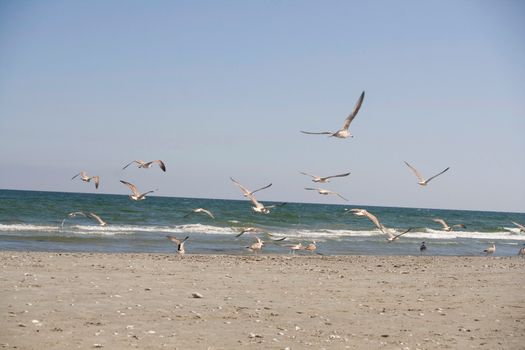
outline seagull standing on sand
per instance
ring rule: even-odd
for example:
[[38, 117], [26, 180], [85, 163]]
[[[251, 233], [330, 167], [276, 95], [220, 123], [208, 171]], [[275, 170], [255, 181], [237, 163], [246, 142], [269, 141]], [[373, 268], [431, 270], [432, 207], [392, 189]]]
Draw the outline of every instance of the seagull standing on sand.
[[349, 200], [343, 197], [343, 196], [336, 192], [320, 188], [305, 188], [305, 190], [313, 190], [318, 192], [319, 194], [324, 195], [329, 195], [331, 194], [336, 195], [346, 201], [348, 201]]
[[290, 250], [291, 255], [292, 254], [295, 254], [295, 251], [300, 250], [304, 250], [305, 247], [301, 244], [303, 243], [299, 243], [294, 245], [289, 246]]
[[516, 222], [512, 221], [513, 224], [519, 228], [519, 231], [520, 233], [523, 232], [525, 233], [525, 226], [522, 225]]
[[264, 241], [263, 241], [257, 237], [254, 238], [256, 238], [256, 242], [251, 245], [247, 247], [246, 248], [251, 251], [257, 254], [257, 252], [261, 250], [264, 244]]
[[121, 180], [119, 181], [129, 187], [133, 194], [128, 197], [133, 200], [138, 201], [146, 199], [146, 195], [150, 193], [155, 192], [155, 190], [153, 190], [143, 193], [139, 193], [137, 190], [136, 186], [128, 182]]
[[312, 175], [309, 174], [304, 172], [299, 172], [302, 174], [307, 176], [312, 177], [312, 181], [316, 183], [328, 183], [330, 178], [340, 177], [344, 177], [350, 175], [350, 172], [342, 174], [337, 175], [333, 175], [324, 177]]
[[496, 247], [494, 243], [492, 243], [491, 246], [490, 246], [482, 252], [486, 253], [486, 256], [491, 255], [496, 251]]
[[518, 256], [523, 258], [524, 256], [525, 258], [525, 243], [524, 245], [523, 243], [524, 247], [520, 248], [520, 250], [518, 252]]
[[97, 190], [99, 186], [99, 176], [89, 176], [85, 171], [81, 171], [81, 172], [72, 177], [71, 180], [75, 179], [76, 177], [80, 176], [80, 179], [85, 182], [89, 182], [94, 179], [95, 187]]
[[203, 213], [209, 216], [210, 218], [215, 219], [214, 215], [208, 210], [203, 208], [195, 208], [197, 209], [192, 209], [192, 212], [184, 216], [184, 217], [188, 217], [190, 214], [195, 213]]
[[424, 179], [417, 169], [412, 166], [407, 162], [405, 160], [405, 163], [414, 173], [418, 179], [418, 184], [421, 186], [425, 186], [433, 179], [442, 174], [450, 169], [450, 167], [448, 167], [439, 173], [433, 176], [428, 179]]
[[441, 224], [443, 226], [443, 230], [447, 232], [448, 232], [452, 231], [454, 227], [466, 228], [467, 227], [463, 224], [457, 224], [450, 226], [442, 219], [438, 218], [435, 218], [431, 220]]
[[339, 130], [335, 132], [330, 131], [322, 132], [315, 132], [301, 131], [302, 133], [309, 134], [318, 134], [316, 135], [323, 134], [330, 135], [330, 137], [345, 138], [354, 136], [348, 131], [350, 124], [356, 116], [364, 100], [365, 92], [363, 91], [358, 100], [353, 110], [348, 116], [345, 120], [343, 127]]
[[422, 242], [419, 249], [420, 249], [420, 255], [421, 255], [427, 250], [427, 246], [426, 248], [425, 242]]
[[127, 168], [130, 165], [134, 163], [136, 163], [138, 167], [138, 168], [142, 168], [146, 169], [151, 167], [154, 164], [158, 164], [161, 170], [165, 172], [166, 171], [166, 167], [164, 162], [161, 160], [155, 160], [148, 162], [146, 162], [142, 160], [134, 160], [122, 168], [123, 170]]
[[168, 239], [177, 245], [177, 253], [182, 256], [183, 255], [185, 254], [185, 250], [184, 245], [185, 241], [190, 237], [188, 236], [187, 236], [182, 240], [177, 239], [175, 236], [167, 235], [169, 236], [166, 236]]
[[313, 241], [307, 245], [304, 249], [310, 252], [310, 253], [314, 253], [315, 252], [317, 248], [316, 243], [317, 242]]

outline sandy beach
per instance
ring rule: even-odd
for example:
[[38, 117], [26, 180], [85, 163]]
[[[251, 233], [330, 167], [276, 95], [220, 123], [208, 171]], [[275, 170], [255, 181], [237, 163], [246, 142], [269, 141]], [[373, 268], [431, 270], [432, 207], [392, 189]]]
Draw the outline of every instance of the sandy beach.
[[10, 349], [88, 349], [95, 348], [118, 349], [224, 349], [241, 348], [264, 349], [469, 349], [523, 349], [525, 338], [525, 260], [514, 257], [410, 257], [346, 256], [342, 257], [261, 255], [253, 256], [164, 255], [160, 254], [112, 254], [21, 252], [1, 252], [0, 346]]

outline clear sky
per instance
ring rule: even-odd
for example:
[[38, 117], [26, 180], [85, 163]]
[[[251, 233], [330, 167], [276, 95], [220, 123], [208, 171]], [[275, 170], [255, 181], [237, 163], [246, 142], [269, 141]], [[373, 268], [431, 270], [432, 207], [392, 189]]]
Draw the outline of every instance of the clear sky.
[[[239, 191], [229, 180], [230, 175], [251, 189], [273, 182], [273, 187], [258, 194], [261, 200], [290, 201], [344, 204], [339, 198], [303, 190], [316, 185], [298, 171], [327, 175], [350, 171], [350, 177], [336, 179], [322, 187], [339, 192], [353, 204], [525, 212], [525, 5], [524, 1], [94, 1], [30, 1], [0, 0], [0, 188], [95, 193], [92, 185], [69, 179], [81, 170], [101, 177], [100, 193], [129, 194], [121, 179], [135, 183], [141, 191], [158, 188], [161, 196], [243, 199]], [[300, 134], [299, 130], [339, 130], [363, 89], [367, 93], [361, 110], [349, 128], [355, 138], [339, 139]], [[403, 161], [408, 161], [429, 177], [450, 165], [451, 169], [422, 189]], [[169, 170], [121, 168], [133, 159], [164, 159]]]

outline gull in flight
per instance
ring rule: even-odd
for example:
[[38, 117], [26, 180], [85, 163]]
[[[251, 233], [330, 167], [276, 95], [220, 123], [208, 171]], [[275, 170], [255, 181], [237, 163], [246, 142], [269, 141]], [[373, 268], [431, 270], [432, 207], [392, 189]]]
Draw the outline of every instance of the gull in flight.
[[442, 219], [438, 218], [435, 218], [431, 220], [441, 224], [443, 226], [443, 230], [447, 232], [448, 232], [452, 231], [454, 227], [465, 228], [467, 227], [463, 224], [457, 224], [450, 226]]
[[244, 196], [247, 197], [249, 197], [255, 193], [259, 191], [267, 188], [273, 185], [272, 184], [272, 183], [253, 191], [248, 190], [246, 187], [241, 184], [236, 180], [231, 177], [230, 176], [230, 180], [236, 184], [241, 190], [242, 191]]
[[388, 242], [392, 242], [396, 240], [401, 236], [411, 231], [412, 227], [398, 234], [395, 230], [387, 228], [382, 224], [379, 221], [376, 216], [364, 209], [359, 209], [354, 209], [348, 210], [352, 212], [357, 216], [364, 216], [374, 223], [377, 228], [383, 233], [389, 236], [386, 238]]
[[183, 255], [185, 254], [185, 250], [184, 246], [185, 242], [189, 237], [190, 236], [186, 236], [183, 240], [180, 240], [178, 239], [174, 236], [169, 235], [165, 237], [169, 238], [168, 239], [177, 245], [177, 253], [182, 256]]
[[301, 174], [312, 177], [312, 181], [316, 183], [328, 183], [330, 178], [341, 177], [349, 176], [350, 172], [342, 174], [337, 175], [333, 175], [324, 177], [312, 175], [309, 174], [304, 172], [300, 172]]
[[424, 179], [417, 169], [412, 166], [407, 162], [405, 160], [405, 163], [415, 174], [418, 179], [418, 184], [422, 186], [426, 186], [431, 180], [449, 170], [451, 168], [449, 167], [448, 167], [439, 173], [427, 179]]
[[209, 216], [210, 218], [215, 219], [214, 215], [208, 210], [203, 208], [195, 208], [197, 209], [192, 209], [192, 212], [184, 216], [185, 217], [187, 217], [193, 213], [203, 213]]
[[264, 241], [263, 241], [257, 237], [254, 238], [256, 238], [256, 242], [247, 247], [246, 248], [251, 251], [257, 254], [257, 252], [261, 250], [264, 244]]
[[323, 134], [330, 135], [330, 137], [345, 138], [354, 136], [348, 131], [350, 124], [356, 116], [361, 106], [365, 96], [365, 92], [363, 91], [358, 100], [353, 110], [348, 116], [345, 120], [343, 127], [339, 130], [335, 132], [330, 131], [322, 132], [313, 132], [301, 131], [302, 133], [309, 134]]
[[313, 190], [318, 192], [319, 194], [324, 195], [329, 195], [331, 194], [336, 195], [343, 199], [343, 200], [347, 201], [349, 200], [345, 198], [338, 193], [328, 190], [320, 188], [305, 188], [305, 190]]
[[85, 182], [89, 182], [92, 180], [94, 180], [96, 190], [99, 186], [99, 176], [92, 176], [90, 177], [85, 171], [81, 171], [81, 172], [72, 177], [71, 180], [75, 179], [76, 177], [80, 176], [80, 179]]
[[525, 226], [522, 225], [516, 222], [512, 221], [513, 224], [519, 228], [519, 231], [520, 233], [523, 232], [525, 233]]
[[67, 217], [71, 218], [73, 218], [77, 216], [78, 215], [85, 217], [90, 217], [97, 221], [98, 222], [100, 226], [106, 226], [107, 224], [101, 217], [96, 214], [91, 212], [87, 213], [79, 211], [79, 212], [70, 212], [66, 218], [64, 218], [61, 224], [62, 228]]
[[421, 255], [427, 250], [427, 246], [426, 248], [425, 242], [422, 242], [419, 249], [420, 249], [420, 255]]
[[148, 162], [146, 162], [142, 160], [134, 160], [122, 168], [123, 170], [127, 168], [130, 165], [134, 163], [136, 163], [138, 167], [138, 168], [142, 168], [146, 169], [151, 167], [154, 163], [158, 164], [162, 171], [166, 171], [165, 163], [161, 160], [155, 160]]
[[147, 194], [154, 192], [156, 190], [153, 190], [143, 193], [142, 194], [138, 192], [136, 186], [128, 182], [121, 180], [119, 181], [124, 184], [130, 188], [132, 192], [132, 195], [128, 196], [130, 197], [130, 199], [137, 201], [143, 200], [145, 199]]
[[255, 227], [246, 227], [241, 229], [240, 233], [235, 236], [237, 238], [244, 234], [245, 233], [253, 233], [255, 234], [260, 233], [264, 233], [268, 236], [269, 236], [272, 241], [276, 241], [276, 242], [285, 240], [287, 238], [285, 237], [284, 237], [273, 239], [274, 235], [262, 229]]
[[482, 252], [486, 253], [486, 256], [491, 255], [496, 251], [496, 247], [494, 243], [492, 243], [491, 246], [490, 246]]

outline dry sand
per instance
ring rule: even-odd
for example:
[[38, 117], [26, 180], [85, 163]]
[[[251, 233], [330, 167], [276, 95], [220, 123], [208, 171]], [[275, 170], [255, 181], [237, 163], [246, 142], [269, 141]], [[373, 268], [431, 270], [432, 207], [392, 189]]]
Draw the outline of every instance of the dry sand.
[[385, 257], [363, 256], [327, 257], [315, 256], [186, 256], [181, 259], [173, 255], [147, 254], [118, 254], [1, 252], [0, 347], [22, 349], [130, 349], [229, 349], [238, 348], [261, 349], [469, 349], [525, 349], [525, 260], [514, 257]]

